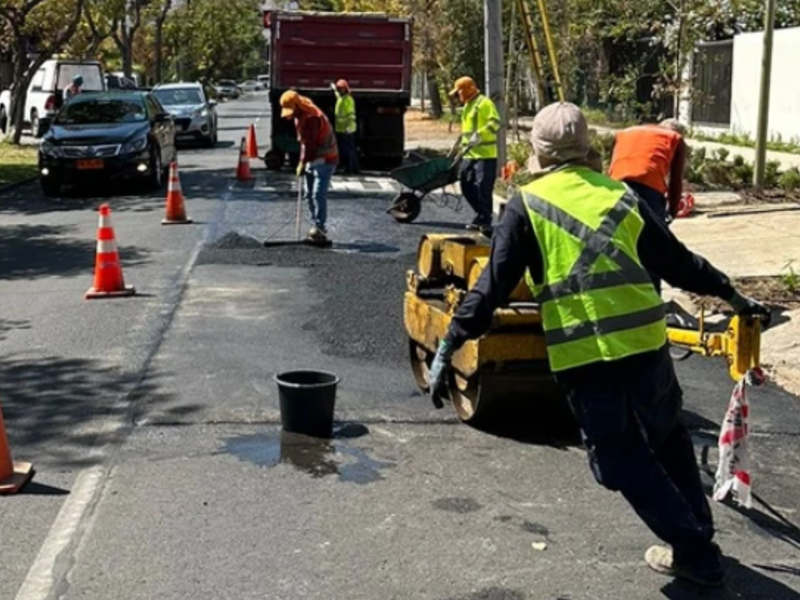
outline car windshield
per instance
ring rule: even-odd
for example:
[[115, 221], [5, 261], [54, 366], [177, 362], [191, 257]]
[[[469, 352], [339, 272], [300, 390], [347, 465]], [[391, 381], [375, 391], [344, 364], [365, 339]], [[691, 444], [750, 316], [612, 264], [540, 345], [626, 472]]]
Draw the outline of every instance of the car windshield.
[[203, 100], [198, 89], [194, 88], [174, 88], [172, 89], [163, 89], [154, 91], [154, 94], [163, 106], [186, 105], [195, 105], [202, 104]]
[[140, 98], [93, 98], [89, 96], [77, 96], [65, 105], [56, 118], [55, 123], [65, 125], [108, 124], [146, 121], [145, 106]]
[[56, 89], [61, 90], [68, 88], [72, 83], [72, 79], [77, 75], [81, 75], [83, 79], [83, 83], [81, 87], [82, 91], [104, 91], [104, 85], [101, 70], [98, 65], [86, 64], [60, 64], [58, 68], [58, 77]]

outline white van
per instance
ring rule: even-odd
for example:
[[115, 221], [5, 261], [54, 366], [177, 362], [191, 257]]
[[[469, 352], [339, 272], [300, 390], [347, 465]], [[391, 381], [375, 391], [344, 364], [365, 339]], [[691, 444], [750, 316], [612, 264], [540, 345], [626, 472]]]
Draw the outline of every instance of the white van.
[[[56, 59], [45, 61], [32, 79], [27, 92], [25, 106], [24, 118], [25, 124], [29, 125], [33, 136], [38, 137], [42, 136], [41, 120], [52, 118], [63, 103], [63, 93], [71, 85], [73, 77], [79, 74], [83, 77], [82, 92], [103, 91], [107, 89], [102, 65], [96, 61], [84, 61]], [[4, 106], [10, 103], [9, 94], [4, 93], [0, 102], [0, 113], [10, 117], [10, 106]]]

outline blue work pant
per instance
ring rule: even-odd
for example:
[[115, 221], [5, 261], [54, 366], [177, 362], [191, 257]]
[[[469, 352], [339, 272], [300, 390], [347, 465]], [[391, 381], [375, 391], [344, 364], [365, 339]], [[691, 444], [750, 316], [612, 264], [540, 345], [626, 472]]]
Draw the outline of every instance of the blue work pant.
[[304, 175], [305, 181], [305, 196], [309, 209], [312, 222], [324, 232], [327, 218], [327, 194], [336, 166], [333, 164], [323, 163], [314, 165], [311, 164], [307, 165]]
[[712, 514], [703, 489], [690, 435], [679, 419], [683, 396], [666, 346], [656, 353], [652, 353], [653, 360], [638, 364], [626, 377], [576, 377], [564, 382], [571, 407], [580, 426], [593, 474], [599, 483], [610, 490], [619, 491], [654, 534], [672, 546], [677, 561], [710, 568], [717, 566], [718, 554], [711, 543], [714, 533]]
[[460, 177], [461, 192], [468, 203], [477, 214], [477, 220], [487, 223], [491, 223], [493, 211], [493, 192], [497, 174], [497, 159], [465, 159], [463, 162]]
[[341, 157], [341, 163], [345, 171], [351, 173], [357, 172], [358, 168], [356, 141], [356, 133], [351, 133], [336, 132], [337, 144]]

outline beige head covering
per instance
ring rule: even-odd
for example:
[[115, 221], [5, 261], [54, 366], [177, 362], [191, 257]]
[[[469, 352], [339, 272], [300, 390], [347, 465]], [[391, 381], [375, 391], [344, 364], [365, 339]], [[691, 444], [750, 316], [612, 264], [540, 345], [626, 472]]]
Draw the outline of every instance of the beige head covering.
[[686, 127], [674, 118], [663, 119], [659, 125], [664, 128], [670, 129], [674, 131], [683, 136], [687, 135], [686, 134]]
[[552, 167], [571, 162], [584, 162], [589, 154], [590, 146], [588, 127], [585, 117], [579, 108], [574, 104], [563, 102], [559, 102], [548, 105], [537, 114], [534, 120], [530, 138], [534, 153], [529, 167], [532, 172], [540, 171], [548, 167]]

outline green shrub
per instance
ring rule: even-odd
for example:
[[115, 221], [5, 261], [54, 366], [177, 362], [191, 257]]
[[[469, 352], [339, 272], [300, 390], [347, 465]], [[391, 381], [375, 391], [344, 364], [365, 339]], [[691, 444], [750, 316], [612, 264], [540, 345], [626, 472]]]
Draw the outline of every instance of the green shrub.
[[524, 168], [527, 164], [527, 162], [532, 152], [532, 147], [528, 142], [511, 143], [507, 147], [507, 160], [512, 161], [510, 160], [516, 161], [519, 166]]
[[781, 174], [778, 184], [785, 192], [792, 192], [800, 188], [800, 170], [796, 167], [792, 167]]

